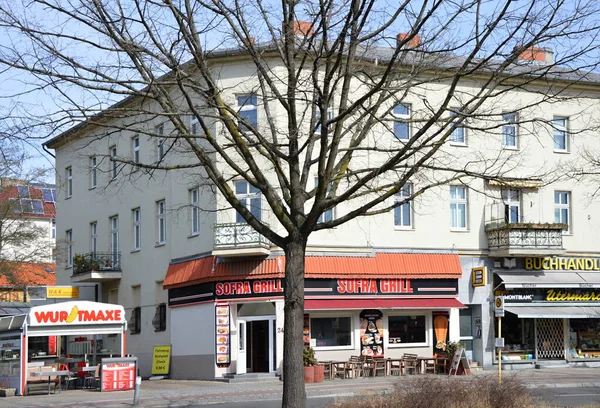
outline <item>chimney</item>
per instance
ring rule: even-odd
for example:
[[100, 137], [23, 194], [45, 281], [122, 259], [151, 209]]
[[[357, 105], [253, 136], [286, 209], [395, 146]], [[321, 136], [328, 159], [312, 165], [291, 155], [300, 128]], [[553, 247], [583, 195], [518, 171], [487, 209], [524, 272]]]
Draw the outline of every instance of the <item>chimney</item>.
[[[417, 48], [420, 44], [421, 46], [421, 37], [418, 35], [414, 35], [408, 42], [403, 45], [409, 48]], [[404, 42], [406, 41], [406, 39], [410, 37], [410, 34], [404, 33], [399, 33], [397, 36], [397, 45], [399, 45]]]
[[529, 61], [550, 64], [554, 63], [554, 54], [552, 48], [536, 47], [531, 47], [524, 49], [519, 48], [521, 47], [515, 47], [514, 50], [516, 52], [520, 52], [517, 58], [518, 61]]
[[314, 33], [313, 24], [309, 22], [297, 20], [293, 20], [295, 21], [292, 21], [292, 26], [293, 32], [297, 35], [307, 36], [310, 35], [314, 35]]

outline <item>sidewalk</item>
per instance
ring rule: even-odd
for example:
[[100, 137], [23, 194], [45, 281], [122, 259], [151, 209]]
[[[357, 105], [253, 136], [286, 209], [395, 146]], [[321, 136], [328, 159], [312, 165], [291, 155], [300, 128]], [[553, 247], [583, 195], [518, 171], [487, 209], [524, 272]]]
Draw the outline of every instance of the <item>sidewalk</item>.
[[[142, 381], [140, 407], [175, 407], [193, 404], [202, 405], [232, 402], [270, 400], [281, 398], [282, 382], [258, 383], [240, 383], [232, 384], [214, 381], [159, 380], [161, 381]], [[40, 394], [24, 397], [0, 398], [0, 408], [48, 408], [91, 407], [114, 408], [131, 407], [133, 399], [133, 391], [105, 393], [87, 390], [71, 390], [49, 395]], [[600, 368], [552, 368], [550, 369], [533, 369], [502, 372], [503, 381], [517, 380], [532, 388], [545, 387], [576, 387], [587, 386], [600, 387]], [[382, 377], [351, 380], [329, 380], [322, 383], [306, 385], [307, 396], [331, 396], [346, 397], [358, 395], [389, 393], [397, 382], [409, 380], [413, 376], [395, 377]], [[476, 371], [470, 376], [453, 376], [450, 381], [467, 381], [475, 379], [498, 381], [498, 371]]]

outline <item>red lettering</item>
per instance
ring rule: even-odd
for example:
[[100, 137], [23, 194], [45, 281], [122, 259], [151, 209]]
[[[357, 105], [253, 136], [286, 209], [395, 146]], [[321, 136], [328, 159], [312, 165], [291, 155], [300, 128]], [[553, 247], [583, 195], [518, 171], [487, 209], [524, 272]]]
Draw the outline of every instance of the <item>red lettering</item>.
[[244, 282], [243, 285], [243, 289], [242, 293], [245, 294], [252, 294], [252, 291], [249, 282]]
[[217, 296], [219, 296], [223, 294], [223, 284], [221, 283], [217, 283], [215, 286], [215, 292]]
[[114, 313], [115, 319], [115, 321], [120, 321], [121, 319], [121, 310], [115, 310], [115, 315]]
[[260, 287], [261, 285], [261, 292], [259, 293], [267, 293], [271, 291], [269, 286], [269, 282], [271, 281], [262, 281]]
[[346, 280], [344, 280], [338, 279], [337, 284], [337, 289], [338, 293], [347, 293], [347, 284]]
[[52, 314], [52, 312], [34, 312], [35, 316], [38, 323], [47, 323], [50, 318]]

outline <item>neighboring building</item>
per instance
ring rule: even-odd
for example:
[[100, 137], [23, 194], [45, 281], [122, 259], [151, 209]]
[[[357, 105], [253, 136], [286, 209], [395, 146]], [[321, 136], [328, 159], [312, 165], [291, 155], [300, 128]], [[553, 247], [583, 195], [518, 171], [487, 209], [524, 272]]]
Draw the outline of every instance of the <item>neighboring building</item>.
[[[408, 351], [428, 356], [441, 351], [448, 340], [465, 343], [469, 357], [488, 368], [497, 363], [493, 338], [498, 337], [492, 305], [494, 293], [507, 293], [502, 330], [508, 356], [505, 367], [528, 366], [546, 361], [594, 361], [591, 354], [600, 356], [600, 345], [590, 334], [600, 303], [594, 291], [600, 280], [586, 270], [600, 270], [599, 238], [594, 218], [600, 204], [583, 200], [591, 190], [587, 185], [563, 179], [546, 186], [542, 180], [523, 180], [517, 168], [509, 181], [476, 181], [471, 186], [451, 185], [436, 188], [390, 213], [357, 220], [312, 235], [307, 248], [305, 342], [313, 346], [320, 360], [340, 360], [356, 354], [397, 357]], [[283, 253], [246, 225], [231, 208], [193, 172], [173, 171], [150, 177], [135, 166], [121, 166], [107, 157], [130, 157], [133, 162], [151, 163], [159, 159], [187, 162], [192, 159], [186, 150], [165, 151], [163, 141], [123, 130], [98, 137], [104, 129], [81, 124], [46, 143], [56, 154], [58, 188], [57, 236], [65, 242], [65, 258], [58, 260], [57, 283], [64, 285], [85, 282], [99, 284], [99, 301], [124, 305], [129, 321], [128, 352], [139, 357], [141, 376], [150, 376], [153, 346], [172, 344], [171, 377], [212, 379], [230, 373], [281, 371], [283, 351]], [[463, 156], [483, 154], [505, 157], [516, 152], [527, 156], [527, 168], [558, 164], [565, 156], [579, 154], [583, 141], [591, 142], [596, 134], [584, 131], [577, 134], [577, 144], [568, 130], [585, 128], [582, 111], [598, 116], [599, 77], [591, 75], [577, 90], [590, 96], [578, 104], [535, 105], [527, 113], [554, 123], [555, 129], [517, 125], [510, 113], [505, 115], [497, 133], [458, 128], [447, 148]], [[222, 97], [232, 101], [251, 88], [252, 71], [243, 61], [223, 58], [220, 62], [234, 83]], [[235, 180], [231, 186], [264, 221], [274, 220], [259, 193], [244, 181]], [[424, 109], [424, 100], [439, 101], [442, 90], [431, 86], [426, 97], [406, 97], [412, 108], [398, 111], [400, 116]], [[496, 109], [511, 112], [510, 98], [533, 101], [536, 96], [526, 90], [514, 90]], [[169, 123], [151, 122], [157, 133], [170, 132]], [[323, 215], [328, 218], [345, 212], [343, 205]], [[115, 348], [110, 337], [103, 339], [105, 347]], [[253, 104], [257, 122], [261, 120], [260, 108]], [[244, 94], [244, 108], [251, 98]], [[583, 352], [572, 356], [571, 348]]]

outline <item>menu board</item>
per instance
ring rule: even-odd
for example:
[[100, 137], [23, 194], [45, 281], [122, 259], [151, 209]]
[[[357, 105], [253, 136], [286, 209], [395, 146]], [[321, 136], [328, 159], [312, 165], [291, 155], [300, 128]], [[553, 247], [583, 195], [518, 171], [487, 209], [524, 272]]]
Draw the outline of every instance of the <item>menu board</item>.
[[378, 357], [384, 357], [383, 343], [384, 341], [383, 326], [383, 313], [379, 310], [364, 310], [360, 313], [361, 341], [361, 353], [363, 356]]
[[227, 304], [216, 304], [216, 361], [218, 366], [228, 366], [230, 363], [230, 306]]
[[310, 319], [308, 314], [304, 314], [303, 319], [303, 339], [304, 347], [307, 348], [311, 346], [310, 341]]
[[102, 358], [101, 373], [101, 391], [117, 391], [130, 390], [134, 389], [136, 377], [136, 358]]

